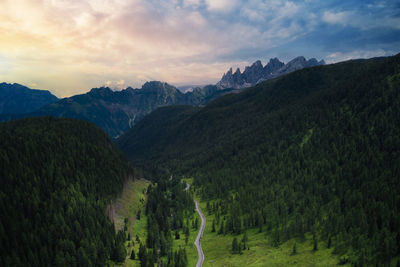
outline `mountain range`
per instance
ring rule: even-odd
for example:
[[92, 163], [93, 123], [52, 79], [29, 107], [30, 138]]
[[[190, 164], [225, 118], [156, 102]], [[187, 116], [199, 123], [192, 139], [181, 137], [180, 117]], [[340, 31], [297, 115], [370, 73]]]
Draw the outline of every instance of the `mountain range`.
[[107, 87], [94, 88], [87, 93], [64, 98], [59, 100], [48, 91], [33, 90], [18, 84], [0, 84], [0, 122], [16, 118], [38, 116], [47, 116], [77, 118], [91, 122], [97, 125], [114, 138], [118, 137], [129, 129], [147, 114], [160, 107], [174, 105], [183, 105], [202, 106], [219, 97], [231, 93], [236, 93], [249, 86], [256, 84], [261, 81], [277, 77], [299, 69], [324, 64], [324, 62], [313, 59], [307, 60], [303, 57], [298, 57], [285, 64], [274, 57], [264, 68], [259, 60], [252, 65], [247, 67], [242, 74], [239, 69], [233, 74], [231, 68], [216, 85], [192, 88], [184, 93], [168, 83], [157, 81], [146, 82], [139, 90], [129, 87], [120, 91], [115, 91]]
[[233, 73], [231, 67], [222, 77], [222, 79], [215, 85], [220, 89], [224, 89], [231, 88], [238, 89], [247, 88], [255, 85], [262, 81], [277, 77], [294, 71], [309, 67], [317, 66], [325, 64], [324, 60], [318, 61], [314, 58], [307, 60], [302, 56], [299, 56], [290, 61], [286, 64], [282, 62], [277, 58], [271, 58], [267, 64], [263, 66], [260, 60], [255, 61], [251, 66], [246, 66], [242, 74], [239, 68]]

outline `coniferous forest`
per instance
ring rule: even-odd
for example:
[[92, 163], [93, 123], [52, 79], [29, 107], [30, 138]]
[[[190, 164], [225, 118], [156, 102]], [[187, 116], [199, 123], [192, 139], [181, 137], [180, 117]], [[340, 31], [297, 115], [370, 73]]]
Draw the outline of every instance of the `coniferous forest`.
[[126, 254], [123, 243], [126, 239], [124, 232], [116, 233], [113, 225], [106, 215], [106, 206], [122, 189], [124, 180], [133, 173], [131, 168], [106, 134], [97, 127], [89, 123], [73, 119], [57, 119], [49, 117], [16, 120], [0, 124], [0, 177], [1, 181], [0, 194], [0, 266], [105, 266], [107, 261], [124, 261]]
[[192, 176], [202, 199], [209, 202], [208, 209], [215, 217], [215, 228], [223, 233], [243, 233], [246, 229], [258, 228], [271, 234], [273, 246], [278, 246], [284, 241], [294, 237], [303, 238], [306, 232], [312, 234], [316, 251], [320, 241], [334, 248], [334, 254], [345, 255], [340, 263], [350, 263], [355, 266], [387, 266], [393, 263], [400, 251], [400, 54], [392, 57], [356, 60], [301, 70], [260, 84], [241, 93], [224, 96], [199, 109], [187, 107], [170, 107], [157, 110], [145, 118], [129, 132], [118, 140], [118, 144], [136, 165], [141, 167], [154, 177], [167, 177], [172, 174]]
[[[184, 248], [174, 248], [172, 243], [173, 239], [178, 239], [188, 237], [190, 224], [188, 219], [193, 217], [194, 209], [194, 204], [190, 195], [184, 190], [185, 186], [179, 179], [164, 179], [159, 181], [157, 185], [149, 186], [147, 193], [148, 197], [146, 206], [147, 224], [147, 234], [146, 243], [141, 245], [139, 258], [143, 267], [153, 267], [156, 262], [162, 266], [173, 267], [184, 267], [188, 266], [186, 252]], [[179, 231], [182, 229], [186, 236], [180, 236]]]

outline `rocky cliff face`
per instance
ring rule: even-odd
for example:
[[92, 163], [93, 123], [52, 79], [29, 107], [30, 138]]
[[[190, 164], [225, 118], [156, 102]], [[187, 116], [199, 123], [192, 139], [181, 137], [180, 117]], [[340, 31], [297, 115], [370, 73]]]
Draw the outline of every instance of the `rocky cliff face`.
[[218, 89], [225, 89], [229, 88], [240, 89], [249, 87], [253, 86], [262, 81], [283, 75], [303, 68], [326, 64], [323, 60], [318, 61], [314, 58], [307, 60], [303, 56], [297, 57], [286, 64], [282, 62], [277, 58], [270, 59], [270, 61], [264, 67], [259, 59], [250, 66], [246, 66], [242, 74], [239, 68], [232, 75], [232, 68], [230, 68], [228, 72], [224, 74], [222, 78], [216, 85]]

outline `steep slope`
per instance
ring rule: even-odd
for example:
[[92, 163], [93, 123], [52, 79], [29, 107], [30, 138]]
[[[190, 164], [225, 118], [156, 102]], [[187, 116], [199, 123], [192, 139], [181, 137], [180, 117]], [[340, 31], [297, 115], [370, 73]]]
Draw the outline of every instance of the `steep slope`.
[[112, 198], [122, 191], [124, 181], [132, 172], [131, 168], [106, 134], [97, 127], [89, 123], [72, 119], [57, 119], [49, 117], [16, 120], [0, 124], [0, 266], [105, 266], [107, 259], [124, 260], [124, 248], [125, 234], [121, 232], [116, 235], [112, 223], [106, 216], [106, 206]]
[[157, 82], [148, 82], [143, 85], [142, 89], [134, 89], [130, 88], [120, 91], [113, 91], [108, 88], [95, 88], [86, 94], [78, 95], [63, 99], [55, 103], [49, 105], [39, 110], [35, 115], [51, 115], [57, 117], [79, 118], [96, 124], [113, 137], [120, 135], [145, 115], [156, 108], [161, 106], [177, 104], [185, 104], [186, 100], [183, 94], [174, 87], [165, 83]]
[[[148, 142], [146, 135], [141, 134], [140, 124], [121, 138], [120, 146], [133, 161], [154, 174], [176, 174], [193, 175], [195, 186], [199, 187], [203, 198], [209, 200], [218, 199], [210, 212], [214, 213], [218, 229], [237, 234], [254, 227], [266, 228], [275, 246], [293, 237], [301, 238], [307, 231], [313, 234], [315, 243], [322, 241], [335, 248], [334, 252], [343, 255], [343, 262], [350, 261], [354, 264], [363, 265], [389, 264], [395, 256], [400, 254], [400, 199], [398, 195], [400, 188], [400, 55], [392, 57], [350, 61], [336, 64], [305, 69], [261, 83], [240, 93], [221, 97], [185, 118], [180, 123], [160, 125], [147, 123], [155, 127], [145, 131], [160, 133], [156, 141]], [[149, 153], [144, 153], [135, 146], [128, 145], [134, 139], [136, 144], [146, 143]], [[156, 121], [161, 112], [151, 114], [147, 119]], [[182, 114], [177, 110], [175, 118]]]
[[232, 68], [226, 73], [225, 73], [221, 79], [216, 85], [220, 89], [227, 89], [231, 88], [236, 89], [241, 89], [250, 87], [255, 85], [263, 81], [286, 74], [301, 69], [325, 64], [324, 60], [318, 61], [314, 58], [307, 60], [301, 56], [290, 61], [286, 64], [280, 61], [276, 58], [271, 59], [264, 67], [259, 59], [250, 66], [246, 66], [242, 74], [239, 68], [232, 75]]
[[199, 105], [208, 100], [208, 97], [214, 94], [217, 90], [212, 86], [208, 86], [202, 89], [198, 89], [193, 92], [181, 93], [177, 88], [166, 83], [155, 81], [144, 83], [141, 89], [134, 89], [130, 88], [120, 91], [113, 91], [107, 87], [95, 88], [85, 94], [72, 96], [46, 106], [35, 112], [27, 115], [32, 116], [45, 116], [49, 115], [57, 117], [79, 118], [96, 124], [112, 137], [117, 137], [126, 131], [151, 111], [159, 107], [173, 105]]
[[48, 91], [44, 90], [31, 89], [16, 83], [12, 84], [4, 83], [0, 83], [0, 114], [17, 114], [28, 113], [36, 110], [46, 105], [54, 102], [59, 99]]

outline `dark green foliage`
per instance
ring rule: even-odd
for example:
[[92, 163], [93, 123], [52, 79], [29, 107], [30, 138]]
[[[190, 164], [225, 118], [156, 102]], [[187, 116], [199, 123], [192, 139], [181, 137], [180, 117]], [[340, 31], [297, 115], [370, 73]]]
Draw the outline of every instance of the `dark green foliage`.
[[330, 235], [327, 242], [327, 248], [331, 248], [332, 243], [332, 239]]
[[238, 253], [239, 251], [239, 245], [236, 237], [235, 236], [232, 242], [232, 252], [234, 253]]
[[213, 220], [212, 223], [212, 228], [211, 232], [215, 232], [216, 231], [215, 226], [215, 220]]
[[242, 239], [243, 247], [243, 249], [246, 249], [247, 245], [248, 239], [247, 233], [245, 232]]
[[0, 266], [104, 266], [107, 259], [111, 258], [122, 260], [122, 246], [125, 239], [124, 233], [115, 235], [114, 226], [106, 216], [106, 206], [112, 198], [122, 190], [123, 183], [131, 169], [105, 133], [95, 126], [83, 121], [45, 117], [18, 120], [0, 124], [0, 237]]
[[[366, 264], [388, 264], [400, 251], [400, 140], [400, 55], [391, 57], [352, 61], [301, 70], [260, 84], [241, 93], [224, 96], [212, 102], [200, 110], [192, 109], [181, 110], [165, 108], [163, 112], [171, 111], [169, 121], [177, 119], [177, 123], [148, 128], [140, 124], [122, 138], [121, 146], [133, 161], [154, 173], [191, 175], [204, 200], [219, 199], [217, 208], [211, 209], [216, 219], [223, 215], [227, 220], [220, 220], [218, 233], [229, 232], [233, 233], [255, 227], [272, 234], [273, 243], [277, 245], [292, 237], [304, 238], [306, 232], [315, 231], [315, 239], [330, 240], [335, 252], [340, 254], [353, 250], [350, 261], [355, 262], [364, 251]], [[159, 109], [141, 121], [149, 125], [163, 115]], [[136, 144], [146, 143], [148, 153], [136, 152], [135, 145], [129, 146], [130, 141]], [[144, 127], [149, 132], [157, 132], [157, 140], [151, 138], [151, 144], [141, 131]]]
[[[189, 193], [184, 189], [186, 185], [182, 183], [177, 179], [172, 179], [159, 181], [157, 185], [150, 185], [147, 192], [146, 214], [147, 216], [147, 233], [146, 246], [149, 251], [152, 251], [156, 261], [163, 256], [167, 256], [167, 266], [187, 266], [186, 250], [182, 249], [177, 249], [172, 247], [173, 238], [177, 239], [181, 238], [179, 231], [182, 230], [185, 235], [185, 242], [188, 243], [189, 231], [189, 219], [184, 222], [184, 218], [189, 218], [193, 217], [194, 211], [194, 203], [192, 198]], [[139, 255], [142, 265], [143, 262]]]
[[317, 238], [314, 238], [313, 241], [313, 251], [317, 251], [318, 249], [318, 243]]
[[123, 231], [118, 231], [117, 235], [115, 239], [114, 245], [111, 252], [110, 259], [117, 262], [122, 262], [125, 260], [127, 253], [125, 249], [125, 244], [124, 246], [125, 238], [125, 232]]
[[293, 246], [291, 255], [296, 255], [297, 253], [297, 248], [296, 241]]
[[135, 252], [132, 248], [132, 250], [131, 254], [130, 259], [135, 260]]
[[179, 248], [179, 249], [174, 252], [175, 253], [170, 252], [168, 256], [167, 262], [165, 265], [165, 266], [170, 267], [186, 267], [188, 263], [188, 261], [185, 249]]

